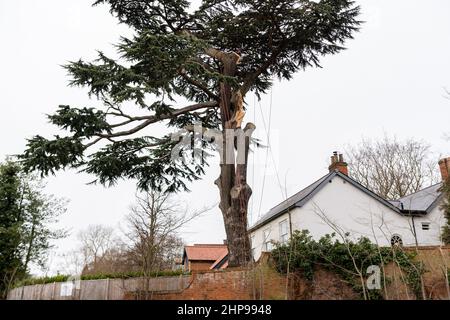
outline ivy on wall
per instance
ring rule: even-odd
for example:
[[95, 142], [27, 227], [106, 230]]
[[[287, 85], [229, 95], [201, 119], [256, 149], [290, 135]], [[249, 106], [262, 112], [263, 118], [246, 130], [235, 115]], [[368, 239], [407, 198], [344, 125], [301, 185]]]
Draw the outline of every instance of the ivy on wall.
[[403, 270], [405, 281], [419, 300], [422, 296], [421, 276], [424, 272], [423, 264], [414, 261], [415, 253], [403, 251], [401, 247], [379, 247], [371, 242], [368, 238], [360, 238], [357, 242], [345, 241], [339, 241], [334, 233], [330, 235], [326, 235], [317, 241], [313, 239], [307, 230], [293, 232], [292, 238], [285, 244], [276, 244], [272, 254], [277, 270], [282, 273], [290, 272], [300, 274], [312, 283], [314, 279], [314, 274], [318, 267], [324, 268], [341, 276], [343, 280], [350, 284], [356, 292], [360, 293], [362, 299], [382, 299], [384, 286], [390, 280], [382, 276], [381, 289], [368, 290], [366, 284], [367, 276], [366, 272], [368, 267], [374, 265], [379, 266], [381, 270], [387, 264], [393, 262]]

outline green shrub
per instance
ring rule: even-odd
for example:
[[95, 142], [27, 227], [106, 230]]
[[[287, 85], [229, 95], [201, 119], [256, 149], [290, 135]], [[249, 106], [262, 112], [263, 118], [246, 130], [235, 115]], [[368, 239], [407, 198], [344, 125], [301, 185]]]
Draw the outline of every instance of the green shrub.
[[179, 276], [185, 274], [182, 270], [165, 270], [163, 271], [159, 271], [147, 273], [139, 271], [140, 272], [134, 272], [112, 273], [105, 273], [89, 275], [85, 275], [81, 276], [81, 280], [90, 280], [105, 279], [109, 278], [110, 279], [114, 279], [118, 278], [123, 279], [141, 277], [148, 277], [152, 278], [157, 277], [162, 277]]
[[[159, 277], [167, 277], [185, 275], [190, 274], [179, 270], [163, 270], [165, 271], [160, 271], [148, 273], [142, 272], [133, 272], [111, 273], [104, 273], [88, 275], [82, 275], [80, 280], [88, 280], [113, 279], [122, 279], [142, 277], [148, 277], [152, 278]], [[15, 285], [15, 287], [27, 286], [40, 284], [44, 284], [56, 282], [63, 282], [67, 281], [71, 277], [68, 275], [58, 275], [56, 276], [46, 277], [32, 278], [28, 278], [18, 282]]]
[[31, 278], [27, 278], [20, 281], [15, 284], [15, 287], [27, 286], [40, 284], [44, 284], [56, 282], [63, 282], [67, 281], [70, 276], [68, 275], [58, 275], [56, 276], [47, 277]]

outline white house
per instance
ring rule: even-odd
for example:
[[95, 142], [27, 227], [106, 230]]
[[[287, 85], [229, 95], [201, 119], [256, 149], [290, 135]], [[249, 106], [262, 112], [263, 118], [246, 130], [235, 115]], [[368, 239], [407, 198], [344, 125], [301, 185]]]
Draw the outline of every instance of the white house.
[[[348, 176], [347, 165], [344, 161], [342, 155], [335, 152], [332, 158], [329, 173], [273, 208], [267, 213], [249, 229], [254, 259], [258, 259], [262, 251], [270, 251], [274, 242], [282, 242], [287, 241], [292, 230], [308, 230], [313, 238], [318, 239], [324, 235], [334, 232], [339, 236], [348, 232], [354, 240], [362, 236], [369, 238], [372, 242], [377, 243], [381, 246], [396, 244], [407, 246], [425, 246], [441, 244], [441, 230], [446, 221], [443, 213], [439, 207], [443, 197], [439, 190], [442, 183], [436, 184], [420, 191], [395, 201], [388, 201], [378, 196]], [[439, 162], [443, 180], [449, 176], [450, 166], [450, 157]]]

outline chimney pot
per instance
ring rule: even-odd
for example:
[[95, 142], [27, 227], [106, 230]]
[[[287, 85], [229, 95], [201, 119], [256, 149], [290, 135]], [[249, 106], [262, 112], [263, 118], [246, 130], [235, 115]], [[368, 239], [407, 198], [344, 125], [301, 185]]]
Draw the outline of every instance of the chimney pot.
[[443, 181], [447, 181], [449, 179], [450, 175], [450, 157], [442, 159], [439, 162], [439, 164], [441, 175]]
[[331, 163], [329, 167], [329, 171], [332, 172], [337, 170], [343, 174], [348, 175], [348, 165], [344, 160], [343, 154], [339, 154], [336, 150], [334, 153], [333, 151], [333, 155], [331, 158]]

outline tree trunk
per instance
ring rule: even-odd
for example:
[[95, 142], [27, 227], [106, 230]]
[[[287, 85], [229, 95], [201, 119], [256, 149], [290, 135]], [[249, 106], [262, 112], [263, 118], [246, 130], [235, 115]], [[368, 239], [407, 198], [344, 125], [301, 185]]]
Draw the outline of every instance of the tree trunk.
[[[221, 172], [219, 177], [215, 183], [218, 187], [220, 192], [220, 202], [219, 206], [222, 212], [227, 238], [229, 252], [228, 265], [232, 267], [244, 266], [252, 261], [251, 248], [250, 242], [247, 230], [247, 220], [248, 204], [252, 191], [250, 187], [247, 183], [247, 162], [251, 135], [255, 128], [254, 124], [248, 123], [243, 131], [241, 128], [241, 121], [243, 116], [242, 107], [242, 97], [239, 91], [234, 92], [229, 84], [222, 83], [220, 89], [220, 108], [223, 132], [223, 136], [220, 168]], [[236, 66], [239, 59], [238, 55], [234, 53], [224, 54], [221, 58], [223, 65], [222, 73], [226, 76], [234, 76], [236, 71]]]
[[33, 217], [32, 227], [30, 233], [30, 237], [29, 241], [26, 255], [24, 264], [24, 268], [25, 272], [27, 271], [29, 262], [30, 262], [31, 258], [35, 236], [36, 222]]
[[247, 165], [250, 137], [255, 127], [253, 124], [249, 123], [244, 130], [238, 129], [233, 130], [239, 138], [245, 139], [245, 149], [236, 151], [236, 158], [244, 160], [244, 163], [229, 164], [225, 163], [221, 164], [221, 174], [215, 183], [219, 187], [220, 193], [220, 202], [219, 206], [223, 215], [229, 251], [229, 261], [228, 263], [230, 267], [244, 266], [252, 261], [251, 251], [251, 247], [247, 230], [247, 219], [248, 205], [252, 192], [251, 188], [247, 183]]

